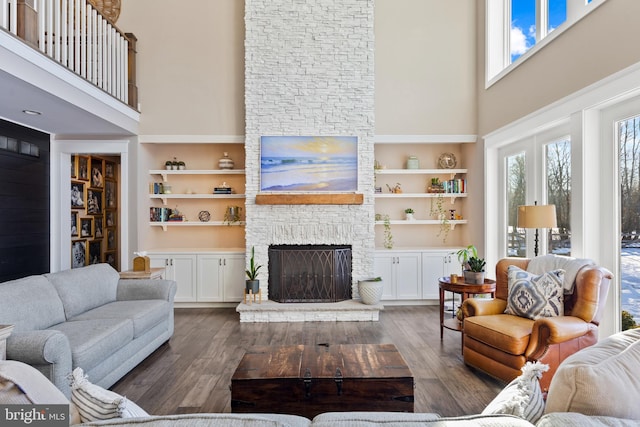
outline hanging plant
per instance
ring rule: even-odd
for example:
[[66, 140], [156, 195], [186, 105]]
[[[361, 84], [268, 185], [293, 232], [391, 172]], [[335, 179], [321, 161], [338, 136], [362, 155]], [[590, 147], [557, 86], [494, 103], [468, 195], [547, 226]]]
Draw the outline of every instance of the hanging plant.
[[430, 215], [436, 219], [440, 221], [440, 227], [438, 232], [437, 237], [442, 237], [442, 242], [445, 243], [449, 233], [451, 229], [451, 225], [445, 211], [444, 206], [444, 198], [442, 194], [438, 194], [437, 196], [431, 198]]
[[384, 233], [384, 247], [387, 249], [392, 249], [394, 244], [392, 235], [391, 230], [390, 218], [388, 214], [383, 215]]

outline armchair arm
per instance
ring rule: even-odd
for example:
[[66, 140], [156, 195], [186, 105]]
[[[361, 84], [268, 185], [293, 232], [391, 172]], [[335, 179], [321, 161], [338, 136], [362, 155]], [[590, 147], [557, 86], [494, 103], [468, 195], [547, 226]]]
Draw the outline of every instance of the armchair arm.
[[469, 298], [463, 302], [461, 309], [464, 317], [487, 315], [502, 314], [507, 306], [507, 302], [505, 300], [497, 299]]
[[534, 323], [528, 347], [524, 355], [529, 358], [538, 359], [546, 350], [548, 346], [565, 342], [584, 336], [593, 330], [597, 330], [597, 326], [574, 316], [560, 316], [556, 317], [550, 317], [538, 319]]
[[160, 299], [173, 302], [177, 288], [175, 280], [141, 279], [120, 279], [118, 283], [117, 294], [117, 300], [141, 300]]

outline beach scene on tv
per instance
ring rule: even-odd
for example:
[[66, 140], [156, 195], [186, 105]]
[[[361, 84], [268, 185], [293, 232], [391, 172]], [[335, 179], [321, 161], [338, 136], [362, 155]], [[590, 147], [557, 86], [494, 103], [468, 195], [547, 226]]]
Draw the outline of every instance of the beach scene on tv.
[[261, 153], [260, 190], [267, 192], [281, 191], [290, 192], [353, 192], [357, 190], [357, 136], [261, 136]]

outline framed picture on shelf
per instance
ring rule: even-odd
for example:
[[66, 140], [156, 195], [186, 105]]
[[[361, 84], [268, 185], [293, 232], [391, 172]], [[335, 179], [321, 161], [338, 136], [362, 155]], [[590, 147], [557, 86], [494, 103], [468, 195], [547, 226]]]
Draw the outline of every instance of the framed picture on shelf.
[[89, 238], [93, 237], [92, 230], [92, 228], [93, 218], [81, 218], [80, 221], [80, 237], [84, 237]]
[[114, 229], [108, 229], [106, 230], [107, 240], [107, 250], [115, 250], [117, 246], [116, 235], [116, 230]]
[[84, 191], [84, 183], [76, 182], [71, 182], [71, 208], [76, 209], [85, 208]]
[[102, 199], [103, 191], [101, 190], [87, 189], [87, 204], [86, 202], [87, 210], [87, 214], [96, 215], [102, 213]]
[[107, 180], [105, 183], [105, 208], [117, 208], [116, 193], [116, 181]]
[[115, 170], [116, 166], [115, 162], [105, 161], [105, 178], [110, 179], [114, 179], [115, 177]]
[[71, 178], [73, 179], [77, 178], [77, 156], [75, 155], [71, 155], [70, 158], [70, 165], [71, 169], [70, 170], [71, 174]]
[[86, 256], [87, 258], [86, 249], [86, 240], [75, 240], [77, 241], [72, 241], [71, 246], [71, 268], [77, 268], [82, 267], [86, 265]]
[[90, 180], [91, 184], [91, 187], [98, 188], [102, 188], [104, 185], [103, 162], [101, 159], [91, 158], [91, 176]]
[[104, 257], [103, 262], [107, 263], [117, 270], [116, 252], [114, 251], [105, 251], [104, 253]]
[[94, 230], [93, 237], [96, 239], [100, 239], [104, 237], [103, 230], [103, 217], [95, 217], [94, 220]]
[[89, 158], [85, 156], [77, 156], [77, 165], [78, 163], [77, 172], [77, 178], [81, 180], [88, 181], [89, 179]]
[[89, 251], [88, 249], [89, 254], [88, 263], [89, 265], [94, 264], [98, 264], [102, 262], [102, 240], [95, 240], [89, 242]]
[[115, 227], [116, 225], [116, 211], [111, 210], [107, 210], [105, 213], [105, 227]]
[[78, 237], [78, 212], [76, 211], [72, 211], [71, 214], [71, 237]]

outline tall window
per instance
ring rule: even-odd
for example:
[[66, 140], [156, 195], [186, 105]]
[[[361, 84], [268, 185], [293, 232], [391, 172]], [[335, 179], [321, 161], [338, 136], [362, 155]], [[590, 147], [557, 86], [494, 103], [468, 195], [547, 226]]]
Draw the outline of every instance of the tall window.
[[556, 254], [567, 255], [571, 255], [571, 224], [570, 220], [571, 204], [571, 146], [569, 138], [559, 140], [545, 145], [547, 188], [547, 203], [556, 205], [557, 228], [549, 231], [548, 238], [548, 252]]
[[536, 0], [511, 0], [511, 24], [509, 40], [510, 48], [510, 54], [511, 62], [516, 60], [536, 43]]
[[517, 228], [517, 220], [518, 206], [526, 204], [526, 160], [525, 153], [523, 152], [506, 157], [507, 186], [506, 190], [507, 202], [507, 252], [509, 256], [513, 256], [522, 257], [526, 256], [526, 240], [524, 230]]
[[640, 116], [636, 116], [617, 123], [617, 129], [619, 145], [619, 164], [620, 202], [621, 258], [620, 262], [621, 276], [621, 290], [622, 330], [628, 329], [640, 323]]

